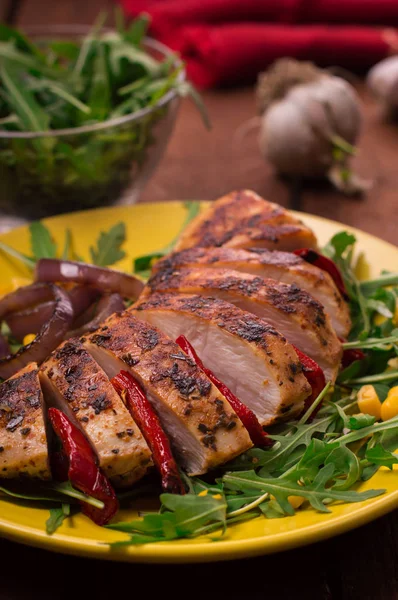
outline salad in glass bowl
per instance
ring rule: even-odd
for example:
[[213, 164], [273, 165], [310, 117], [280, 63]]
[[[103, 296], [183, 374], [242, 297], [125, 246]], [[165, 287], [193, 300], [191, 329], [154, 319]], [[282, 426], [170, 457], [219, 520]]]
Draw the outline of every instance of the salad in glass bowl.
[[128, 202], [136, 201], [144, 185], [162, 157], [176, 118], [180, 97], [191, 95], [202, 108], [198, 94], [186, 80], [183, 63], [167, 47], [145, 36], [148, 20], [144, 15], [126, 26], [120, 17], [116, 30], [104, 28], [102, 15], [88, 33], [85, 26], [68, 26], [59, 28], [31, 30], [29, 37], [5, 25], [0, 24], [0, 178], [2, 182], [0, 194], [0, 211], [35, 218], [67, 211], [90, 208], [113, 203], [128, 189]]

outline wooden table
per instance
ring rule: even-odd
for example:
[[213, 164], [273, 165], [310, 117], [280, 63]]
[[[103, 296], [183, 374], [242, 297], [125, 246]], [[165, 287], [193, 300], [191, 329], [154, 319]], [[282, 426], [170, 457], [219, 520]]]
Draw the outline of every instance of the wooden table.
[[[398, 512], [337, 538], [305, 548], [276, 555], [242, 561], [199, 566], [149, 566], [100, 563], [96, 561], [63, 556], [0, 541], [1, 568], [0, 599], [14, 600], [81, 597], [89, 591], [92, 598], [122, 598], [140, 594], [152, 598], [185, 596], [192, 599], [219, 598], [259, 600], [263, 598], [333, 600], [398, 600]], [[363, 102], [364, 122], [359, 154], [355, 162], [359, 173], [373, 181], [373, 189], [362, 199], [346, 198], [327, 186], [307, 187], [293, 191], [274, 175], [259, 153], [254, 128], [243, 135], [247, 121], [255, 116], [253, 88], [206, 92], [204, 96], [213, 124], [212, 132], [205, 131], [195, 109], [189, 101], [184, 102], [173, 137], [161, 165], [142, 196], [142, 201], [160, 201], [174, 199], [201, 199], [214, 198], [235, 188], [252, 188], [265, 197], [286, 206], [299, 205], [302, 210], [337, 220], [358, 227], [393, 243], [397, 243], [398, 225], [398, 127], [383, 123], [376, 106], [359, 84], [359, 89]], [[0, 18], [10, 18], [19, 25], [75, 23], [91, 23], [100, 8], [112, 6], [105, 0], [0, 0]]]

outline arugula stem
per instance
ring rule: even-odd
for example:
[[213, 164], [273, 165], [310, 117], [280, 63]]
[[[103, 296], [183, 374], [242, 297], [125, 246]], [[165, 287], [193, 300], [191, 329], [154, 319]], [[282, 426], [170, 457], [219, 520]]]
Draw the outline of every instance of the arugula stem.
[[398, 273], [387, 273], [389, 274], [380, 275], [378, 278], [361, 282], [359, 283], [362, 292], [370, 293], [377, 290], [378, 288], [398, 284]]
[[331, 385], [331, 381], [328, 381], [325, 386], [313, 403], [310, 406], [305, 413], [298, 422], [298, 425], [302, 425], [305, 424], [311, 415], [315, 410], [319, 404], [320, 404], [327, 393], [328, 392]]
[[365, 376], [349, 380], [346, 382], [344, 382], [344, 385], [359, 384], [364, 384], [376, 382], [387, 381], [391, 380], [398, 379], [398, 370], [390, 372], [372, 375]]
[[264, 501], [268, 498], [269, 494], [270, 493], [266, 492], [255, 500], [249, 504], [246, 505], [241, 508], [231, 512], [226, 516], [230, 517], [234, 517], [245, 513], [254, 508], [258, 506]]
[[371, 330], [371, 326], [369, 314], [365, 303], [365, 299], [360, 288], [359, 280], [355, 279], [354, 283], [355, 291], [356, 289], [357, 300], [360, 310], [362, 316], [363, 322], [364, 327], [363, 332], [367, 334]]
[[392, 429], [398, 426], [398, 416], [395, 417], [387, 421], [379, 423], [357, 430], [351, 432], [339, 438], [338, 439], [339, 444], [346, 444], [354, 442], [381, 431]]
[[29, 268], [33, 270], [36, 264], [36, 261], [32, 259], [1, 241], [0, 242], [0, 250], [13, 257], [25, 264]]
[[98, 500], [95, 498], [86, 495], [81, 492], [62, 483], [52, 483], [50, 487], [55, 491], [70, 497], [75, 498], [79, 500], [95, 507], [99, 509], [103, 509], [105, 505], [102, 501]]
[[398, 343], [398, 336], [389, 336], [391, 337], [379, 338], [369, 338], [363, 341], [357, 340], [350, 342], [346, 342], [342, 344], [343, 349], [354, 349], [359, 348], [363, 349], [384, 346], [384, 345]]

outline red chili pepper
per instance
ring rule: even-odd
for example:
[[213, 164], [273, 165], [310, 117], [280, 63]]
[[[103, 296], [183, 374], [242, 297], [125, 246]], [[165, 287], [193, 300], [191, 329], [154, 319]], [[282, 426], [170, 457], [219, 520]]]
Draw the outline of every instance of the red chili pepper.
[[[320, 367], [315, 361], [300, 350], [294, 346], [293, 347], [300, 361], [303, 369], [303, 372], [309, 384], [311, 385], [312, 391], [311, 395], [305, 400], [303, 413], [311, 406], [325, 386], [326, 382], [323, 370]], [[319, 405], [312, 414], [310, 418], [314, 418], [314, 417], [320, 408], [321, 404]]]
[[114, 491], [108, 480], [101, 472], [98, 466], [95, 454], [82, 432], [72, 423], [66, 415], [56, 408], [50, 408], [48, 412], [50, 421], [55, 432], [62, 442], [63, 450], [69, 460], [68, 473], [68, 478], [74, 487], [84, 493], [102, 501], [105, 505], [103, 509], [99, 509], [81, 501], [82, 512], [99, 525], [104, 525], [115, 515], [118, 509], [118, 502]]
[[140, 385], [130, 373], [123, 370], [111, 380], [112, 385], [126, 403], [128, 409], [132, 415], [143, 435], [151, 451], [154, 462], [161, 475], [162, 486], [165, 491], [176, 494], [185, 494], [185, 488], [180, 476], [177, 465], [173, 456], [168, 438], [164, 431], [157, 415], [142, 389]]
[[201, 360], [192, 346], [185, 336], [182, 335], [177, 338], [176, 342], [180, 347], [196, 364], [207, 376], [227, 400], [247, 430], [254, 445], [257, 446], [270, 446], [274, 443], [267, 435], [260, 424], [255, 414], [237, 398], [227, 386], [222, 382], [218, 378], [211, 370], [204, 366]]
[[311, 249], [305, 248], [294, 250], [294, 254], [299, 256], [309, 263], [314, 265], [326, 272], [331, 276], [336, 286], [345, 300], [348, 301], [349, 297], [341, 274], [335, 263], [330, 259]]
[[[345, 368], [352, 364], [355, 361], [359, 360], [363, 360], [366, 356], [362, 350], [358, 349], [345, 349], [343, 352], [342, 360], [342, 364], [343, 368]], [[345, 340], [340, 339], [341, 343]]]

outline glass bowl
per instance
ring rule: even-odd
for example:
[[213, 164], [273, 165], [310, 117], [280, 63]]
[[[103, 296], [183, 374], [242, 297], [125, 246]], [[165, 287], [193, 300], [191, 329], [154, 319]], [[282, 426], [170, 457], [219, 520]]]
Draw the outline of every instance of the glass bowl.
[[[76, 128], [38, 132], [13, 132], [0, 130], [0, 211], [6, 214], [36, 219], [51, 215], [119, 203], [128, 204], [136, 202], [163, 155], [175, 122], [180, 102], [180, 98], [175, 90], [170, 90], [154, 105], [111, 120]], [[74, 26], [42, 30], [28, 30], [29, 34], [39, 39], [45, 36], [54, 38], [79, 37], [87, 33], [87, 28]], [[160, 59], [175, 56], [165, 45], [146, 37], [143, 46], [154, 57]], [[178, 76], [178, 82], [185, 81], [185, 72], [182, 68]], [[176, 57], [175, 63], [180, 64]]]

